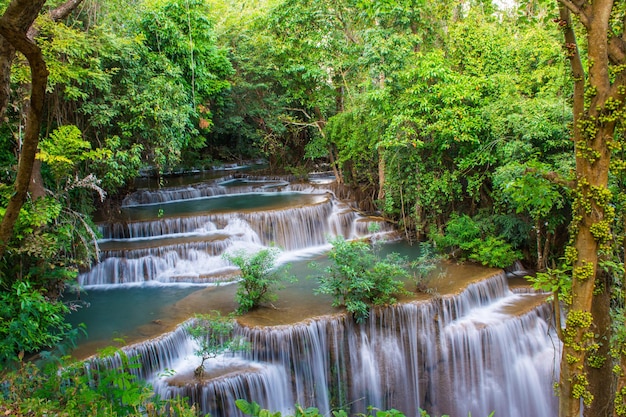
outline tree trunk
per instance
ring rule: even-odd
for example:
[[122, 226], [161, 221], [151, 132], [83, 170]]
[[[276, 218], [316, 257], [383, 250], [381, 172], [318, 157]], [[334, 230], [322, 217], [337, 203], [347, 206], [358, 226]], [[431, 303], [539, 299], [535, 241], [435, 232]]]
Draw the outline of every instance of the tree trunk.
[[385, 195], [385, 184], [386, 180], [385, 173], [385, 152], [381, 145], [378, 150], [378, 174], [379, 187], [377, 199], [380, 200], [384, 199]]
[[591, 352], [593, 360], [588, 360], [589, 390], [593, 397], [592, 406], [585, 410], [585, 417], [611, 416], [615, 390], [614, 376], [612, 372], [613, 362], [611, 358], [611, 329], [610, 314], [611, 298], [610, 289], [612, 284], [610, 275], [599, 270], [597, 281], [597, 288], [594, 295], [592, 307], [593, 323], [593, 328], [598, 344], [598, 349]]
[[[31, 175], [31, 179], [28, 191], [30, 197], [33, 201], [46, 195], [46, 192], [41, 171], [41, 161], [35, 159], [33, 166], [33, 170]], [[49, 11], [49, 16], [53, 21], [57, 22], [68, 17], [69, 15], [83, 0], [67, 0], [66, 2]], [[33, 24], [27, 29], [27, 38], [33, 42], [39, 33], [39, 28]]]
[[0, 117], [3, 117], [6, 111], [10, 98], [10, 84], [11, 66], [15, 56], [15, 49], [4, 37], [0, 36], [0, 110]]
[[537, 271], [541, 271], [545, 270], [545, 261], [543, 255], [542, 238], [541, 234], [542, 228], [541, 221], [538, 217], [535, 221], [535, 232], [536, 236], [537, 254]]
[[[611, 194], [607, 187], [611, 152], [608, 147], [614, 136], [616, 122], [624, 107], [626, 78], [623, 71], [618, 71], [612, 82], [609, 73], [609, 63], [624, 63], [624, 40], [616, 47], [611, 47], [609, 40], [609, 21], [614, 2], [610, 0], [596, 0], [590, 2], [559, 0], [560, 22], [565, 38], [565, 46], [571, 66], [574, 83], [573, 110], [574, 118], [572, 138], [575, 144], [576, 166], [576, 183], [573, 206], [572, 235], [567, 257], [572, 266], [572, 282], [571, 299], [563, 332], [563, 347], [561, 363], [559, 417], [572, 417], [581, 415], [583, 406], [585, 416], [607, 416], [604, 398], [593, 398], [599, 389], [609, 389], [605, 382], [612, 380], [610, 366], [590, 369], [590, 361], [596, 334], [605, 335], [610, 322], [608, 297], [595, 297], [594, 292], [610, 291], [595, 285], [600, 277], [598, 249], [606, 247], [611, 238], [611, 228], [614, 215], [610, 206]], [[589, 68], [586, 88], [583, 67], [572, 25], [570, 13], [575, 13], [586, 30]], [[612, 37], [611, 42], [621, 42]], [[591, 387], [591, 383], [601, 385]], [[587, 108], [585, 99], [589, 100]]]
[[[10, 88], [10, 76], [11, 64], [17, 51], [21, 52], [28, 61], [31, 73], [30, 101], [28, 107], [19, 158], [17, 173], [14, 188], [14, 192], [10, 199], [4, 216], [0, 224], [0, 258], [2, 258], [13, 233], [13, 229], [21, 208], [26, 200], [31, 181], [39, 139], [40, 129], [43, 118], [43, 112], [48, 73], [41, 51], [34, 41], [35, 31], [33, 24], [46, 0], [13, 0], [8, 6], [0, 20], [0, 83], [0, 117], [4, 116], [9, 102]], [[83, 0], [69, 0], [49, 12], [52, 20], [59, 20], [68, 16]], [[41, 193], [41, 179], [38, 174], [36, 192]]]
[[[39, 139], [39, 131], [42, 119], [48, 72], [40, 48], [27, 37], [27, 32], [42, 8], [46, 0], [13, 0], [9, 5], [0, 20], [0, 34], [7, 43], [20, 52], [27, 58], [31, 72], [31, 95], [18, 166], [14, 193], [10, 199], [4, 216], [0, 225], [0, 259], [4, 254], [8, 243], [13, 233], [13, 229], [21, 208], [26, 199]], [[2, 62], [6, 62], [11, 56], [2, 56]], [[12, 48], [4, 48], [3, 52], [10, 53]], [[1, 80], [5, 80], [6, 74], [2, 74]], [[4, 102], [3, 96], [0, 102]]]

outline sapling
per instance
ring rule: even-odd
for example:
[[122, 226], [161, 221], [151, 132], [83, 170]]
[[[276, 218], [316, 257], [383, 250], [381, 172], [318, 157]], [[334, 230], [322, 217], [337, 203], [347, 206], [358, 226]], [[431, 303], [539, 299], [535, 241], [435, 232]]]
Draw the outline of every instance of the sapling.
[[[410, 278], [406, 266], [406, 260], [397, 254], [393, 253], [381, 258], [370, 243], [362, 240], [348, 241], [340, 236], [329, 241], [333, 247], [328, 255], [330, 263], [317, 278], [319, 285], [316, 293], [333, 295], [333, 307], [344, 306], [354, 317], [357, 323], [364, 322], [369, 316], [369, 307], [394, 304], [397, 300], [397, 296], [406, 293], [403, 282]], [[313, 263], [313, 268], [319, 268]]]
[[205, 362], [227, 352], [235, 352], [249, 349], [249, 343], [242, 337], [232, 335], [235, 325], [235, 321], [232, 315], [224, 316], [218, 311], [213, 311], [208, 314], [197, 314], [191, 323], [186, 328], [192, 339], [197, 343], [198, 347], [194, 353], [202, 359], [201, 364], [195, 369], [194, 374], [197, 377], [203, 377], [205, 370]]
[[231, 262], [240, 268], [241, 272], [241, 280], [238, 285], [235, 299], [238, 304], [237, 313], [244, 314], [263, 303], [275, 301], [277, 297], [276, 292], [280, 287], [280, 282], [286, 279], [290, 280], [293, 278], [285, 276], [287, 267], [283, 267], [280, 271], [275, 270], [276, 258], [278, 251], [276, 248], [268, 248], [251, 255], [239, 250], [233, 254], [223, 254], [224, 258]]
[[420, 255], [410, 264], [413, 271], [415, 285], [417, 291], [428, 292], [427, 284], [428, 284], [430, 274], [436, 269], [438, 264], [441, 259], [441, 256], [437, 254], [432, 244], [425, 242], [420, 244]]

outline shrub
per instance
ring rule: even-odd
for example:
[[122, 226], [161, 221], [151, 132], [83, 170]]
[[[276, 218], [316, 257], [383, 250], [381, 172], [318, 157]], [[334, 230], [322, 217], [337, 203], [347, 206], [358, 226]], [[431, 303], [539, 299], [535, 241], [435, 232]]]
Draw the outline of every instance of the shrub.
[[[147, 383], [130, 374], [128, 370], [134, 366], [127, 358], [123, 356], [123, 366], [115, 369], [93, 369], [87, 373], [84, 363], [78, 362], [70, 363], [66, 358], [56, 362], [49, 361], [41, 366], [25, 362], [15, 371], [1, 373], [2, 379], [0, 383], [0, 414], [18, 417], [53, 415], [71, 417], [94, 416], [108, 417], [121, 416], [154, 417], [162, 415], [175, 415], [179, 417], [196, 417], [195, 407], [189, 405], [186, 399], [159, 400]], [[109, 354], [119, 351], [110, 348]]]
[[48, 299], [37, 290], [32, 288], [31, 283], [24, 281], [18, 281], [13, 284], [10, 291], [0, 293], [0, 363], [5, 365], [19, 362], [24, 355], [53, 347], [69, 337], [74, 336], [76, 332], [71, 330], [71, 325], [65, 322], [65, 315], [69, 312], [69, 308], [61, 302]]
[[352, 314], [358, 323], [365, 321], [369, 316], [369, 309], [371, 305], [375, 306], [393, 304], [397, 301], [396, 296], [404, 292], [404, 281], [410, 277], [406, 267], [406, 259], [392, 253], [383, 259], [379, 258], [372, 245], [365, 241], [346, 241], [340, 236], [331, 241], [333, 247], [328, 256], [331, 261], [331, 265], [324, 269], [324, 273], [316, 278], [320, 284], [316, 293], [327, 294], [334, 296], [333, 307], [343, 306]]
[[257, 307], [264, 302], [271, 302], [276, 300], [276, 291], [282, 278], [274, 268], [277, 254], [277, 250], [273, 249], [264, 249], [253, 255], [249, 255], [242, 251], [239, 251], [233, 254], [224, 254], [225, 258], [240, 268], [241, 272], [241, 280], [239, 283], [235, 298], [238, 305], [237, 314], [243, 314]]
[[495, 236], [491, 231], [489, 225], [481, 223], [466, 215], [460, 216], [453, 216], [447, 225], [445, 231], [445, 235], [436, 237], [436, 241], [438, 245], [442, 250], [450, 252], [461, 259], [469, 259], [480, 263], [486, 266], [504, 268], [511, 265], [522, 256], [520, 252], [514, 249], [512, 245], [499, 236]]

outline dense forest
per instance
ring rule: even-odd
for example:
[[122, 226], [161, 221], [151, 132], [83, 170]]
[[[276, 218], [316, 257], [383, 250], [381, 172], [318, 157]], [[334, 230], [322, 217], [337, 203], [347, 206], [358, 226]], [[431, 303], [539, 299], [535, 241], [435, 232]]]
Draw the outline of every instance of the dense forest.
[[555, 305], [567, 306], [561, 337], [564, 343], [560, 390], [560, 416], [578, 416], [583, 402], [586, 416], [626, 415], [626, 341], [624, 331], [624, 226], [625, 222], [624, 101], [626, 97], [626, 3], [603, 0], [523, 0], [503, 6], [487, 0], [452, 1], [270, 0], [227, 1], [215, 0], [17, 0], [0, 2], [0, 115], [0, 361], [7, 370], [14, 368], [29, 354], [52, 348], [76, 333], [63, 318], [72, 307], [59, 298], [65, 287], [75, 285], [77, 273], [98, 260], [93, 215], [113, 206], [133, 189], [135, 177], [148, 174], [165, 182], [169, 174], [249, 160], [266, 160], [268, 173], [304, 178], [312, 171], [332, 171], [339, 186], [357, 195], [364, 211], [377, 212], [396, 225], [408, 241], [429, 241], [449, 257], [505, 269], [518, 260], [536, 272], [536, 286], [554, 293]]

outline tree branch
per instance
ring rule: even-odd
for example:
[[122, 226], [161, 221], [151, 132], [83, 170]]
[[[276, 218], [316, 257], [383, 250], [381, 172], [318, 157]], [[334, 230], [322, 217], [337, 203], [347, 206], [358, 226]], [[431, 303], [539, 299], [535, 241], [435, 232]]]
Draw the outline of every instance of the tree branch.
[[558, 0], [560, 4], [579, 17], [582, 24], [587, 28], [589, 28], [590, 22], [588, 15], [584, 9], [584, 3], [580, 2], [576, 3], [572, 1], [568, 0]]
[[285, 110], [299, 112], [303, 113], [306, 118], [310, 120], [311, 118], [311, 117], [304, 109], [298, 108], [294, 108], [284, 107], [283, 110]]
[[58, 21], [64, 19], [69, 16], [70, 13], [79, 5], [84, 1], [82, 0], [69, 0], [54, 9], [52, 9], [49, 13], [53, 21]]
[[551, 183], [559, 185], [569, 189], [573, 189], [576, 188], [576, 181], [572, 180], [568, 180], [564, 178], [558, 173], [553, 171], [545, 172], [540, 171], [534, 168], [526, 168], [524, 172], [525, 174], [529, 173], [538, 174], [543, 178], [551, 182]]
[[612, 37], [609, 41], [608, 46], [608, 50], [609, 58], [612, 64], [619, 65], [623, 65], [626, 61], [626, 42], [624, 38]]
[[[52, 21], [57, 22], [67, 17], [83, 0], [68, 0], [68, 1], [49, 11], [48, 15]], [[39, 33], [39, 28], [33, 24], [28, 30], [27, 34], [28, 38], [34, 40]]]

